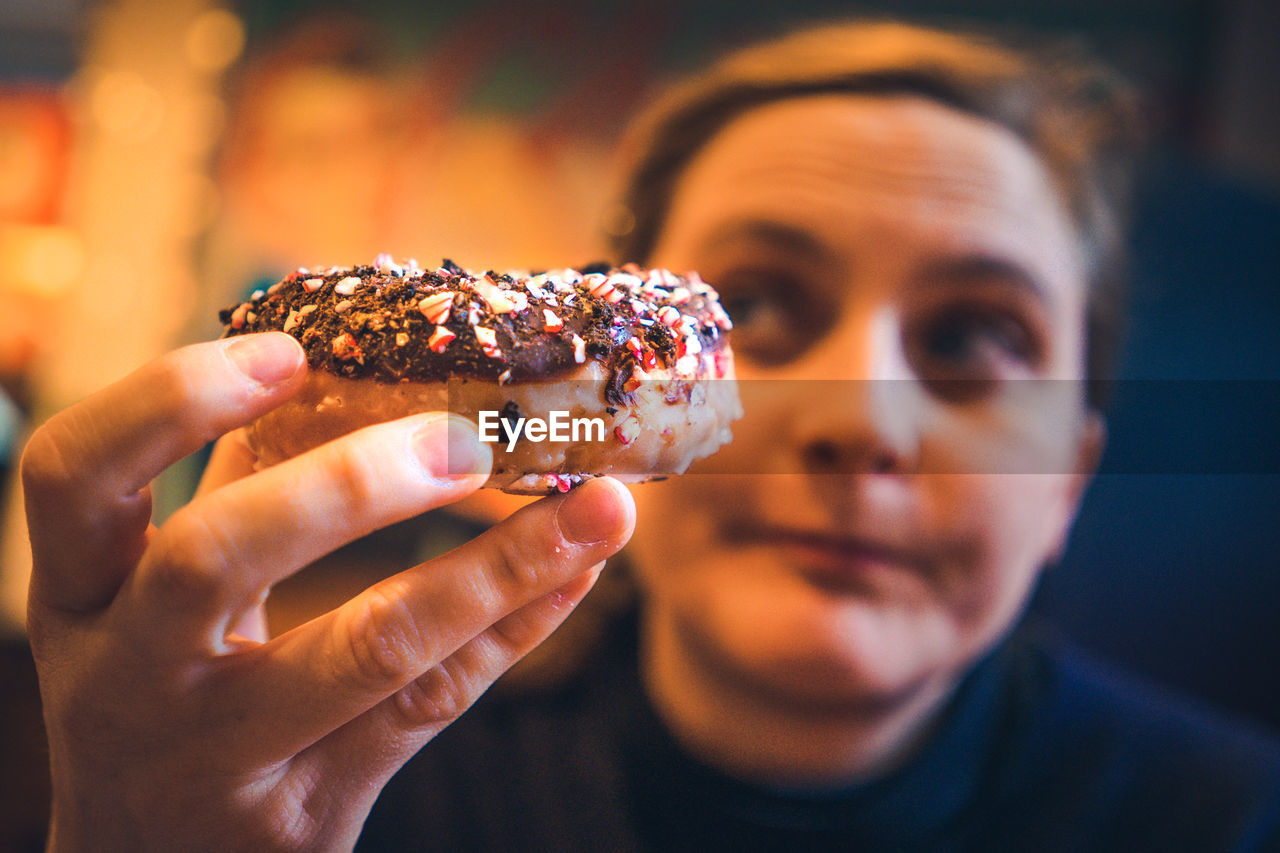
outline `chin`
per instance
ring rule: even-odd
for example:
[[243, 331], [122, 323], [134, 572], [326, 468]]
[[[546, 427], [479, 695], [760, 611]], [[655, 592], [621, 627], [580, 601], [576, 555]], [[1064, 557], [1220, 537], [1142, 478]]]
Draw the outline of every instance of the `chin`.
[[914, 601], [896, 601], [876, 590], [834, 592], [790, 567], [781, 567], [762, 549], [749, 549], [713, 566], [704, 563], [698, 580], [686, 576], [685, 594], [672, 601], [679, 632], [719, 670], [745, 686], [793, 700], [863, 704], [894, 700], [954, 665], [955, 636], [947, 629], [945, 616]]

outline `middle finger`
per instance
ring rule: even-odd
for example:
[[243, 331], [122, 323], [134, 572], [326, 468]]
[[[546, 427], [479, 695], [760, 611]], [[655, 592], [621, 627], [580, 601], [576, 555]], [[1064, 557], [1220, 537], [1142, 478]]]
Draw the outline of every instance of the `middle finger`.
[[[259, 760], [280, 761], [314, 743], [386, 699], [515, 612], [573, 581], [621, 549], [634, 527], [634, 509], [629, 493], [616, 480], [591, 480], [566, 495], [544, 499], [521, 510], [472, 541], [439, 558], [382, 581], [339, 608], [263, 645], [226, 659], [216, 696], [233, 696], [236, 709], [226, 716], [239, 722], [237, 743]], [[477, 670], [460, 673], [456, 685], [463, 703], [476, 683], [491, 681], [502, 669], [483, 657], [470, 661]], [[521, 634], [545, 634], [563, 617], [552, 609], [537, 616], [546, 629], [526, 628]]]

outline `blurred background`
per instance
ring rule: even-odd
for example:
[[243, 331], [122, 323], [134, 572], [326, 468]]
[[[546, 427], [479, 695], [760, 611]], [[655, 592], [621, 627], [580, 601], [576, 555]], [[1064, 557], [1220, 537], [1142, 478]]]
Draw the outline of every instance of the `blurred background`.
[[[384, 250], [432, 264], [445, 256], [482, 269], [558, 265], [599, 258], [609, 223], [615, 144], [627, 117], [665, 81], [724, 49], [808, 19], [865, 12], [933, 23], [1020, 29], [1085, 42], [1139, 85], [1152, 125], [1152, 153], [1142, 179], [1134, 241], [1133, 321], [1122, 373], [1126, 379], [1180, 383], [1178, 407], [1140, 382], [1122, 383], [1104, 472], [1089, 494], [1067, 560], [1046, 578], [1035, 603], [1081, 643], [1155, 679], [1280, 731], [1280, 484], [1274, 421], [1251, 402], [1255, 391], [1274, 400], [1280, 362], [1280, 4], [1263, 0], [906, 0], [891, 4], [785, 0], [613, 0], [448, 0], [427, 4], [383, 0], [341, 4], [280, 0], [238, 4], [195, 0], [5, 0], [0, 5], [0, 467], [5, 527], [0, 575], [10, 632], [17, 632], [26, 559], [11, 482], [16, 455], [30, 426], [176, 344], [217, 335], [216, 310], [300, 264], [356, 263]], [[159, 488], [160, 513], [186, 496], [180, 483]]]

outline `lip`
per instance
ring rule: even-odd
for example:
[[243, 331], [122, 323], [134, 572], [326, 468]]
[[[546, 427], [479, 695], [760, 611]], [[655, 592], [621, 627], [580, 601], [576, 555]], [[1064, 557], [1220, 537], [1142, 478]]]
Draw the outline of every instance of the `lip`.
[[918, 573], [919, 562], [909, 551], [870, 538], [854, 535], [754, 523], [740, 523], [732, 526], [727, 532], [730, 540], [738, 544], [762, 545], [779, 551], [789, 565], [794, 566], [808, 580], [821, 588], [840, 593], [865, 592], [869, 584], [899, 576], [905, 572]]

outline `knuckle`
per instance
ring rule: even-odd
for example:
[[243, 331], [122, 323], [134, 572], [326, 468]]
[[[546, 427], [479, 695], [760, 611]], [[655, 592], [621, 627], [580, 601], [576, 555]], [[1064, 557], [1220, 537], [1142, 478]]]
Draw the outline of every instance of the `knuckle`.
[[367, 446], [359, 442], [340, 441], [332, 446], [330, 466], [335, 478], [334, 483], [341, 505], [354, 515], [359, 515], [383, 502], [387, 479], [378, 469]]
[[207, 372], [201, 371], [192, 358], [191, 347], [162, 355], [142, 368], [128, 379], [145, 396], [146, 410], [152, 429], [175, 435], [197, 436], [212, 440], [214, 431], [210, 426], [211, 406], [217, 394], [213, 384], [199, 380]]
[[412, 612], [402, 598], [375, 586], [359, 599], [359, 605], [351, 619], [339, 620], [342, 652], [339, 658], [339, 679], [360, 690], [383, 691], [399, 687], [419, 675], [425, 655], [421, 634]]
[[53, 493], [68, 493], [75, 483], [74, 467], [69, 465], [55, 434], [54, 420], [43, 425], [32, 434], [23, 451], [20, 463], [20, 475], [24, 490], [28, 495], [37, 497]]
[[192, 380], [193, 372], [185, 359], [177, 357], [186, 353], [180, 353], [161, 358], [150, 364], [150, 374], [147, 378], [148, 391], [155, 399], [164, 401], [176, 422], [181, 426], [201, 424], [199, 407], [197, 405], [200, 396]]
[[500, 590], [526, 593], [540, 590], [546, 583], [544, 562], [538, 555], [538, 550], [533, 546], [536, 540], [516, 539], [509, 537], [497, 537], [495, 547], [491, 552], [490, 565], [490, 573]]
[[180, 602], [189, 605], [221, 603], [231, 576], [230, 566], [229, 543], [214, 533], [204, 518], [187, 506], [174, 513], [148, 550], [145, 568], [145, 579], [150, 589], [164, 599]]
[[296, 764], [293, 772], [287, 774], [273, 790], [263, 806], [257, 837], [243, 848], [258, 851], [295, 851], [321, 849], [326, 813], [325, 805], [331, 801], [325, 796], [323, 781], [315, 771], [304, 764]]
[[[497, 651], [510, 663], [536, 643], [540, 638], [550, 631], [553, 624], [558, 624], [549, 619], [537, 618], [532, 614], [520, 609], [495, 623], [489, 630]], [[568, 614], [566, 610], [561, 617]]]
[[409, 682], [394, 696], [391, 705], [394, 710], [397, 725], [406, 730], [421, 730], [450, 723], [459, 717], [472, 704], [477, 694], [463, 672], [457, 670], [448, 660]]

